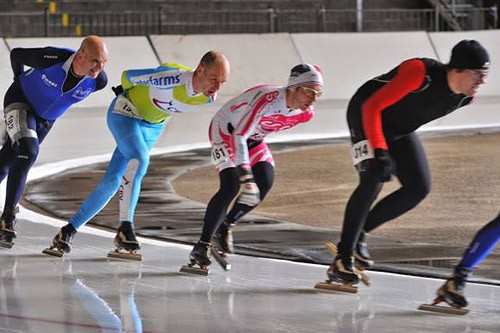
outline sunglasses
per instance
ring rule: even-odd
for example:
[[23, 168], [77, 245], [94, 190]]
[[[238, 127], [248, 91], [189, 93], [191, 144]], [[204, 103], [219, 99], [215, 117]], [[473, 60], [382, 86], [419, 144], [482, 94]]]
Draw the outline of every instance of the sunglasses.
[[488, 74], [488, 70], [484, 69], [480, 69], [476, 70], [468, 70], [471, 71], [476, 79], [484, 79], [486, 78]]
[[303, 86], [299, 87], [303, 90], [306, 95], [310, 97], [319, 98], [323, 93], [323, 91], [319, 90], [315, 90], [315, 89]]

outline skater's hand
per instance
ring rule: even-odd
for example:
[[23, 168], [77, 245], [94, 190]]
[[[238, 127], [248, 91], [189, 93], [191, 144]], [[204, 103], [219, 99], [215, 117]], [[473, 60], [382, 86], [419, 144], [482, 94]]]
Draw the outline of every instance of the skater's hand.
[[240, 187], [240, 193], [237, 199], [238, 203], [253, 207], [259, 204], [260, 200], [260, 193], [258, 188], [255, 182], [251, 181], [252, 182], [248, 181], [246, 182], [241, 184]]
[[260, 203], [260, 192], [255, 182], [253, 175], [249, 169], [239, 165], [238, 170], [240, 177], [240, 193], [237, 199], [237, 203], [238, 203], [253, 207]]
[[124, 90], [122, 86], [123, 85], [118, 85], [120, 86], [113, 87], [111, 88], [115, 95], [117, 96], [121, 94], [123, 94]]
[[387, 150], [378, 148], [374, 150], [375, 158], [375, 170], [378, 175], [381, 182], [386, 182], [391, 181], [392, 175], [395, 171], [395, 166], [393, 161]]

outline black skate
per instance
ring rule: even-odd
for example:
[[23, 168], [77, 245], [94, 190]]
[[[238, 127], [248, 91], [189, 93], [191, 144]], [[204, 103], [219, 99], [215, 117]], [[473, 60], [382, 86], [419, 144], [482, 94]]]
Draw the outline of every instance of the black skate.
[[369, 286], [370, 284], [368, 276], [354, 267], [354, 257], [349, 257], [343, 258], [337, 254], [337, 248], [335, 244], [329, 241], [324, 243], [328, 250], [335, 258], [327, 271], [328, 279], [324, 282], [317, 283], [314, 288], [330, 291], [340, 291], [353, 293], [357, 293], [357, 285], [360, 280], [366, 285]]
[[320, 283], [315, 286], [315, 288], [322, 289], [346, 292], [353, 293], [357, 293], [357, 285], [360, 279], [359, 275], [355, 271], [353, 266], [354, 264], [354, 258], [352, 257], [342, 258], [341, 256], [337, 256], [334, 260], [327, 271], [328, 279], [324, 283]]
[[124, 220], [121, 224], [114, 239], [114, 244], [116, 247], [116, 249], [108, 253], [108, 257], [123, 259], [137, 260], [140, 261], [142, 260], [142, 255], [136, 252], [140, 247], [135, 235], [132, 223]]
[[71, 224], [67, 224], [66, 226], [62, 227], [60, 231], [53, 239], [51, 246], [42, 251], [42, 253], [54, 256], [61, 257], [66, 253], [71, 252], [71, 243], [76, 231]]
[[[359, 269], [356, 267], [354, 267], [354, 271], [365, 285], [369, 286], [370, 282], [368, 276]], [[325, 245], [327, 249], [333, 257], [337, 257], [338, 255], [337, 251], [337, 247], [334, 243], [330, 241], [325, 241]], [[356, 261], [354, 261], [354, 264], [356, 264]]]
[[234, 253], [233, 237], [231, 228], [232, 229], [233, 225], [224, 221], [218, 229], [214, 236], [214, 244], [217, 249], [224, 257], [226, 253]]
[[[208, 267], [211, 263], [211, 260], [209, 258], [209, 249], [212, 245], [210, 243], [199, 241], [193, 248], [191, 252], [189, 257], [190, 263], [181, 267], [180, 272], [184, 272], [189, 273], [203, 275], [208, 275]], [[199, 267], [195, 267], [196, 264]]]
[[[419, 310], [431, 311], [436, 312], [453, 314], [464, 315], [470, 311], [466, 308], [468, 304], [463, 292], [465, 285], [465, 277], [460, 275], [455, 275], [447, 280], [437, 291], [437, 295], [432, 304], [422, 304], [419, 308]], [[446, 302], [449, 306], [438, 306], [442, 302]]]
[[0, 246], [3, 247], [11, 249], [14, 244], [14, 240], [16, 237], [16, 233], [14, 229], [15, 223], [15, 215], [10, 215], [10, 216], [3, 214], [1, 218], [0, 219]]
[[229, 271], [231, 269], [231, 265], [226, 261], [227, 253], [234, 253], [233, 240], [232, 233], [231, 229], [233, 225], [224, 222], [218, 229], [216, 233], [213, 238], [214, 242], [213, 246], [211, 248], [211, 253], [214, 258], [225, 271]]
[[357, 269], [362, 271], [368, 269], [374, 265], [374, 261], [372, 260], [370, 255], [368, 251], [368, 247], [366, 242], [362, 241], [358, 241], [356, 245], [355, 251], [354, 253], [355, 265]]

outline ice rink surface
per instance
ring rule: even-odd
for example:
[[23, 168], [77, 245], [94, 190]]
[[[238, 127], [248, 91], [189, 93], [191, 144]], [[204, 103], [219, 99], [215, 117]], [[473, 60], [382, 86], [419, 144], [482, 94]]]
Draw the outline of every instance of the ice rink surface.
[[208, 277], [179, 273], [179, 268], [186, 263], [190, 247], [142, 239], [144, 262], [126, 261], [106, 258], [106, 254], [112, 247], [112, 233], [97, 231], [79, 233], [74, 241], [73, 252], [61, 259], [40, 254], [57, 230], [54, 226], [22, 220], [18, 225], [19, 238], [11, 250], [0, 250], [0, 331], [5, 332], [333, 332], [499, 332], [498, 312], [500, 308], [500, 288], [494, 286], [470, 284], [466, 288], [471, 312], [465, 316], [442, 315], [417, 311], [418, 304], [430, 302], [442, 281], [401, 275], [369, 272], [372, 283], [371, 287], [360, 286], [358, 294], [334, 293], [321, 293], [312, 288], [315, 283], [324, 280], [327, 266], [304, 264], [240, 256], [229, 256], [233, 270], [226, 273], [214, 262]]

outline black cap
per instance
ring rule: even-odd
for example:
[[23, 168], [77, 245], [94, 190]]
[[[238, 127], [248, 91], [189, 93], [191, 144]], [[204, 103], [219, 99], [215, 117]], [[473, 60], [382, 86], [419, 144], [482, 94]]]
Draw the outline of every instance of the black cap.
[[452, 49], [450, 61], [448, 65], [449, 67], [459, 69], [489, 69], [490, 60], [489, 55], [485, 48], [478, 42], [474, 40], [463, 40], [456, 44]]

